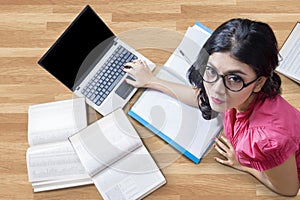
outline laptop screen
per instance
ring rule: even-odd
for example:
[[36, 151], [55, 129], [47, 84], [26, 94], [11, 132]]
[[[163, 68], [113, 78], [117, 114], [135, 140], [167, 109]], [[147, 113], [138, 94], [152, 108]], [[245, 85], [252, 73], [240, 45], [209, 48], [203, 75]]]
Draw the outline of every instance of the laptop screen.
[[82, 67], [82, 63], [93, 49], [100, 43], [109, 39], [109, 41], [113, 40], [114, 34], [91, 8], [90, 6], [86, 6], [82, 12], [78, 16], [53, 45], [38, 62], [39, 64], [55, 77], [70, 89], [73, 90], [73, 87], [76, 81], [81, 79], [81, 76], [85, 75], [85, 71], [90, 70], [91, 66], [85, 65], [86, 69]]

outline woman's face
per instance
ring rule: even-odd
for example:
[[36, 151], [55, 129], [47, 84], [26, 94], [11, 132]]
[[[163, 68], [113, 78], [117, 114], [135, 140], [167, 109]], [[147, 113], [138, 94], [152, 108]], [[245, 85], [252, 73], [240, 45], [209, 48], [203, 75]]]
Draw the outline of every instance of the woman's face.
[[[226, 88], [221, 77], [217, 81], [213, 83], [204, 82], [204, 86], [206, 90], [209, 100], [212, 109], [218, 112], [223, 112], [228, 109], [233, 108], [237, 109], [237, 111], [245, 111], [253, 98], [251, 94], [257, 90], [256, 86], [259, 79], [245, 88], [238, 92], [233, 92]], [[233, 74], [240, 76], [243, 79], [244, 83], [249, 83], [257, 78], [255, 73], [253, 69], [248, 65], [240, 62], [231, 57], [229, 53], [216, 52], [209, 56], [207, 65], [215, 69], [217, 73], [222, 75]]]

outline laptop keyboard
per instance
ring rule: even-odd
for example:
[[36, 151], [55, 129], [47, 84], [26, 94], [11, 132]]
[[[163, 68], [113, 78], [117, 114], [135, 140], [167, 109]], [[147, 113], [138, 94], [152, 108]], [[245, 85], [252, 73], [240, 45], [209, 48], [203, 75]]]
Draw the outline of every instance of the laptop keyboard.
[[83, 89], [81, 93], [93, 102], [98, 106], [101, 104], [119, 82], [126, 73], [121, 69], [124, 67], [124, 64], [133, 60], [137, 59], [137, 56], [130, 52], [122, 46], [119, 46], [99, 70]]

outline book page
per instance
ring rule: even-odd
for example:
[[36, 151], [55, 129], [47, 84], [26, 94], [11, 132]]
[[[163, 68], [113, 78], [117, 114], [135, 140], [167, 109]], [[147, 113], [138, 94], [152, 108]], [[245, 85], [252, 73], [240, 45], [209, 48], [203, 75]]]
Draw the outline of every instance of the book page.
[[29, 181], [31, 182], [60, 179], [80, 178], [88, 176], [73, 148], [69, 141], [66, 141], [48, 144], [38, 145], [31, 147], [27, 150], [26, 157], [28, 171]]
[[80, 131], [74, 135], [69, 138], [73, 146], [88, 174], [92, 177], [100, 171], [112, 164], [142, 145], [142, 142], [139, 136], [134, 129], [125, 115], [122, 109], [118, 109], [112, 113], [100, 119], [86, 128]]
[[300, 83], [300, 23], [297, 23], [293, 30], [283, 45], [279, 52], [282, 57], [282, 60], [276, 70], [286, 76], [290, 78], [299, 83]]
[[[215, 136], [222, 130], [222, 118], [220, 114], [216, 119], [206, 120], [202, 117], [202, 114], [198, 107], [193, 107], [185, 104], [174, 98], [155, 90], [147, 89], [142, 94], [131, 109], [131, 112], [138, 116], [157, 130], [161, 132], [164, 135], [160, 135], [165, 140], [170, 143], [176, 142], [179, 145], [197, 158], [200, 159]], [[177, 83], [183, 83], [184, 79], [175, 73], [164, 67], [158, 72], [157, 77]]]
[[86, 174], [82, 174], [84, 175], [79, 175], [75, 177], [71, 178], [67, 179], [69, 178], [55, 180], [45, 181], [33, 182], [32, 184], [34, 191], [35, 192], [50, 191], [48, 190], [60, 189], [78, 186], [93, 184], [93, 182], [91, 178]]
[[76, 99], [65, 100], [48, 103], [33, 105], [29, 107], [28, 116], [28, 141], [30, 146], [39, 144], [56, 142], [59, 141], [67, 140], [69, 136], [82, 129], [87, 126], [87, 120], [85, 100], [84, 98], [74, 98]]
[[211, 34], [199, 26], [197, 25], [192, 26], [194, 27], [189, 27], [186, 32], [182, 40], [179, 45], [167, 61], [164, 66], [168, 67], [175, 71], [178, 74], [184, 78], [186, 78], [187, 71], [196, 60], [201, 49], [204, 44]]
[[154, 161], [146, 148], [142, 146], [130, 154], [129, 154], [120, 161], [115, 163], [102, 171], [94, 177], [93, 176], [93, 180], [103, 199], [140, 199], [156, 189], [167, 182]]

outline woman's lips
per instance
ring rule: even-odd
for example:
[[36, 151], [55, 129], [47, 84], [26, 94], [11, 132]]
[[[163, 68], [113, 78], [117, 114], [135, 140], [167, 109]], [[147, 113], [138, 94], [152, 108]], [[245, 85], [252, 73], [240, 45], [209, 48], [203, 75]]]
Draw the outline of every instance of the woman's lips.
[[217, 98], [211, 97], [211, 99], [213, 102], [214, 103], [218, 105], [222, 104], [226, 101], [223, 101]]

